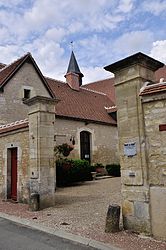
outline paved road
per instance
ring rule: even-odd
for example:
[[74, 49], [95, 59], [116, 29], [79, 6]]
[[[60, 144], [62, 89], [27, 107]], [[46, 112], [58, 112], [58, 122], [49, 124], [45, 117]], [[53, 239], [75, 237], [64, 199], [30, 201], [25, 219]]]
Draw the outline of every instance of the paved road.
[[62, 239], [56, 236], [52, 235], [36, 230], [31, 229], [9, 221], [4, 219], [0, 218], [0, 250], [95, 250], [95, 248], [90, 247], [86, 246], [76, 243], [74, 243], [68, 240]]

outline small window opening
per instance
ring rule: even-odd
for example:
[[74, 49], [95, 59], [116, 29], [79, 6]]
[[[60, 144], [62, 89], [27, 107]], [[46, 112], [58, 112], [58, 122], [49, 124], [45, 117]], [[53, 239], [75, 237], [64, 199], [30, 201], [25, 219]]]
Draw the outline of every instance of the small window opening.
[[0, 93], [3, 93], [4, 92], [4, 88], [2, 86], [0, 89]]
[[25, 99], [29, 99], [30, 97], [30, 90], [28, 89], [24, 89], [24, 97]]

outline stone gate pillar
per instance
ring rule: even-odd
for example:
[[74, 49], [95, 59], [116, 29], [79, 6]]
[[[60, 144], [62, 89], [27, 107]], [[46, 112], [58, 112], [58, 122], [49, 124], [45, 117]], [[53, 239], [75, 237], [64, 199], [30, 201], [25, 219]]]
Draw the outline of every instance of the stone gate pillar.
[[130, 229], [137, 232], [144, 232], [151, 235], [150, 211], [149, 202], [149, 190], [148, 171], [146, 149], [146, 142], [144, 124], [144, 118], [141, 100], [139, 96], [140, 90], [143, 85], [146, 81], [154, 81], [154, 72], [159, 68], [163, 66], [163, 64], [141, 53], [136, 54], [105, 67], [106, 70], [115, 73], [115, 86], [117, 105], [118, 115], [117, 119], [118, 125], [119, 147], [122, 182], [122, 195], [123, 199], [122, 206], [123, 221], [125, 229]]
[[56, 100], [51, 98], [45, 97], [37, 96], [30, 99], [25, 102], [29, 107], [29, 143], [30, 161], [29, 166], [30, 166], [29, 170], [30, 180], [30, 194], [34, 193], [38, 193], [40, 197], [40, 209], [54, 205], [55, 181], [55, 173], [54, 150], [54, 134], [55, 112], [55, 108]]

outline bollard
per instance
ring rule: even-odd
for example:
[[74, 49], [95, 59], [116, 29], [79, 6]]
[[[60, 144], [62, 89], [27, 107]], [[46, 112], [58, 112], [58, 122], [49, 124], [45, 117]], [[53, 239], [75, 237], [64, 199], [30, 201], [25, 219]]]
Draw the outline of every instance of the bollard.
[[30, 203], [29, 207], [31, 211], [38, 211], [39, 209], [39, 194], [37, 193], [32, 193], [30, 196]]
[[111, 204], [113, 205], [109, 205], [107, 214], [106, 221], [105, 232], [108, 233], [118, 232], [119, 230], [120, 213], [120, 206], [116, 204]]
[[92, 180], [96, 180], [96, 176], [97, 172], [91, 172], [92, 178]]

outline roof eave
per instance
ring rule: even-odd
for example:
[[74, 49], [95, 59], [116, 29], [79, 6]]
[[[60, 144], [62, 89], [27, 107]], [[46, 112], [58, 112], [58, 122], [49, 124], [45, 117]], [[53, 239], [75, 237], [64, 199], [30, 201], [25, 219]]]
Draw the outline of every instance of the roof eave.
[[72, 120], [80, 121], [89, 123], [93, 123], [112, 126], [117, 126], [117, 125], [116, 121], [115, 123], [111, 122], [110, 123], [108, 122], [96, 120], [87, 119], [79, 117], [67, 116], [63, 115], [55, 114], [57, 118]]

